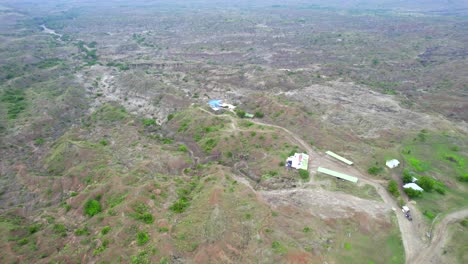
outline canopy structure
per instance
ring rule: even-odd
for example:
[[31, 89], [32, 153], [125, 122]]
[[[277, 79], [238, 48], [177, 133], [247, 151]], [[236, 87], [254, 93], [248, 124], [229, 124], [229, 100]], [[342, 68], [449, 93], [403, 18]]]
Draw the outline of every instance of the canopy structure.
[[352, 165], [353, 163], [353, 162], [343, 157], [342, 157], [335, 153], [330, 151], [326, 151], [325, 153], [330, 156], [343, 162], [347, 164], [348, 165]]
[[325, 168], [319, 167], [318, 168], [318, 172], [319, 172], [332, 176], [345, 180], [355, 183], [357, 183], [358, 179], [358, 178], [342, 173], [330, 170]]

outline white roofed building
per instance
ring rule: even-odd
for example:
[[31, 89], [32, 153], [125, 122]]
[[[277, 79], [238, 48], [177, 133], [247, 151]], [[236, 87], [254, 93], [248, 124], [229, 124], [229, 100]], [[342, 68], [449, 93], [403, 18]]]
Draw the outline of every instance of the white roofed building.
[[398, 160], [394, 159], [391, 160], [387, 161], [386, 162], [386, 166], [390, 168], [394, 168], [398, 166], [400, 162]]
[[403, 184], [403, 188], [408, 189], [406, 188], [410, 188], [417, 191], [422, 191], [420, 192], [424, 191], [423, 188], [422, 188], [418, 185], [415, 183], [408, 183], [404, 185]]

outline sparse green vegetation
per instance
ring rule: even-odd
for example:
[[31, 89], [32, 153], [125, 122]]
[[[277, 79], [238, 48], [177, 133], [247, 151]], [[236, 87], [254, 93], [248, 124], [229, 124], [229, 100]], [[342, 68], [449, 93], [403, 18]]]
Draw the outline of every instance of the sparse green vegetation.
[[287, 253], [287, 248], [284, 246], [278, 241], [273, 241], [272, 244], [272, 248], [274, 253], [279, 254], [283, 254]]
[[21, 113], [25, 110], [28, 104], [27, 105], [26, 96], [24, 90], [20, 89], [7, 89], [1, 94], [0, 98], [0, 102], [2, 102], [6, 103], [7, 107], [7, 115], [8, 119], [16, 119], [19, 115]]
[[150, 213], [150, 209], [147, 205], [142, 202], [135, 202], [132, 207], [135, 212], [136, 213], [132, 213], [131, 216], [147, 224], [150, 224], [154, 222], [154, 218], [152, 214]]

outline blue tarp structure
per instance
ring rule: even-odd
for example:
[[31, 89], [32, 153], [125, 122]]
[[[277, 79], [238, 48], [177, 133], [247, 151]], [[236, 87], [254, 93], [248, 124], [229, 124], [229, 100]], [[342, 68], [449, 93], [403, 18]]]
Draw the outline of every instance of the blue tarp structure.
[[220, 100], [210, 100], [208, 104], [214, 109], [217, 109], [222, 108], [222, 101]]

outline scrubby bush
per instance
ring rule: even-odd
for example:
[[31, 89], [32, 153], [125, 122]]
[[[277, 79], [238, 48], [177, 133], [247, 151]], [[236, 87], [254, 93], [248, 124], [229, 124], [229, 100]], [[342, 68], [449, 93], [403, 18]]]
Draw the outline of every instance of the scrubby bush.
[[175, 203], [169, 207], [170, 210], [176, 213], [181, 213], [185, 211], [185, 210], [190, 204], [187, 198], [185, 197], [180, 197]]
[[302, 169], [300, 169], [298, 170], [300, 178], [305, 181], [309, 180], [309, 171]]
[[264, 117], [264, 113], [260, 112], [261, 111], [256, 111], [254, 115], [256, 118], [263, 118]]
[[373, 166], [368, 169], [368, 173], [372, 175], [376, 175], [382, 172], [383, 170], [383, 168], [381, 167]]
[[417, 184], [426, 191], [429, 192], [433, 190], [434, 188], [435, 180], [426, 176], [423, 176], [418, 179]]
[[137, 233], [137, 245], [140, 246], [144, 245], [145, 244], [149, 241], [149, 234], [146, 232], [142, 231]]
[[101, 234], [103, 235], [105, 235], [111, 230], [110, 226], [106, 226], [101, 230]]
[[405, 188], [404, 191], [408, 196], [408, 197], [412, 198], [416, 198], [421, 196], [423, 192], [419, 191], [409, 188]]
[[99, 201], [94, 199], [91, 199], [87, 201], [84, 206], [84, 213], [89, 216], [91, 217], [101, 212], [102, 210], [101, 205]]
[[464, 182], [468, 182], [468, 173], [465, 173], [457, 177], [459, 181]]
[[396, 181], [394, 180], [390, 180], [389, 184], [388, 185], [388, 190], [393, 196], [397, 197], [401, 194], [400, 193], [398, 189], [398, 185]]
[[238, 109], [236, 110], [235, 111], [238, 117], [243, 118], [245, 117], [246, 113], [245, 111]]
[[403, 172], [403, 178], [402, 176], [403, 183], [410, 183], [412, 182], [413, 174], [415, 174], [407, 169], [406, 168]]
[[188, 150], [187, 146], [181, 144], [180, 146], [179, 144], [178, 150], [183, 152], [187, 152]]
[[154, 119], [150, 119], [146, 118], [142, 120], [144, 126], [148, 127], [149, 126], [156, 125], [156, 121]]

